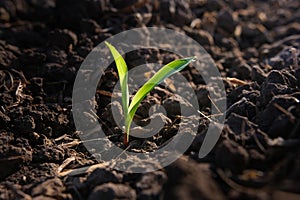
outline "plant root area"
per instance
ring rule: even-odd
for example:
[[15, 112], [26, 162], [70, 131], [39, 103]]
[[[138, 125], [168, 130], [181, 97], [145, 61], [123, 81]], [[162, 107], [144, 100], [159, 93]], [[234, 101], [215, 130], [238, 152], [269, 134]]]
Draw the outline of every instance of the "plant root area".
[[[292, 0], [160, 0], [0, 0], [0, 200], [24, 199], [29, 200], [65, 200], [69, 199], [84, 200], [108, 199], [137, 200], [240, 200], [287, 200], [300, 199], [300, 58], [300, 1]], [[181, 72], [195, 92], [199, 105], [199, 126], [193, 142], [180, 158], [170, 165], [150, 173], [133, 173], [116, 170], [113, 166], [101, 161], [101, 151], [96, 154], [86, 149], [75, 126], [72, 113], [72, 93], [76, 75], [83, 61], [93, 48], [108, 38], [123, 31], [146, 26], [162, 27], [182, 32], [200, 43], [214, 60], [220, 72], [225, 86], [227, 103], [226, 113], [218, 113], [227, 117], [218, 142], [205, 158], [199, 159], [198, 154], [209, 125], [217, 131], [218, 127], [213, 121], [216, 117], [211, 115], [211, 110], [215, 103], [209, 96], [209, 91], [213, 91], [218, 100], [224, 99], [216, 85], [205, 83], [200, 73], [191, 64]], [[168, 144], [183, 123], [188, 135], [192, 120], [180, 115], [180, 106], [188, 110], [192, 107], [180, 95], [174, 95], [170, 88], [159, 85], [141, 103], [134, 120], [137, 125], [144, 126], [154, 121], [162, 125], [155, 135], [148, 138], [138, 138], [131, 136], [127, 151], [141, 153], [155, 151]], [[99, 82], [95, 95], [95, 117], [112, 144], [124, 149], [122, 127], [118, 126], [112, 113], [122, 116], [122, 105], [115, 99], [114, 87], [118, 86], [118, 75], [113, 62], [105, 71]], [[130, 69], [145, 63], [159, 63], [164, 64], [181, 57], [155, 47], [151, 49], [140, 49], [123, 55]], [[132, 170], [137, 167], [144, 168], [137, 162], [131, 164]], [[167, 112], [158, 110], [161, 105]], [[150, 107], [156, 112], [149, 114]]]

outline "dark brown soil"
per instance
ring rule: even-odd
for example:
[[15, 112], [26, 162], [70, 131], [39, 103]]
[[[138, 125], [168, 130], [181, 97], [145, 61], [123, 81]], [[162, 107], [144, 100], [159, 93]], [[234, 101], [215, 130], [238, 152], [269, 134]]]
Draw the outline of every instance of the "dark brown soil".
[[[138, 199], [142, 200], [153, 199], [187, 200], [212, 199], [258, 199], [263, 200], [300, 199], [300, 64], [299, 60], [300, 40], [300, 1], [296, 0], [188, 0], [128, 0], [0, 0], [0, 199], [79, 199]], [[197, 135], [192, 145], [179, 160], [167, 167], [155, 172], [142, 174], [126, 173], [114, 170], [98, 162], [83, 146], [74, 125], [71, 108], [73, 83], [80, 65], [89, 52], [102, 41], [113, 35], [132, 28], [145, 26], [158, 26], [182, 31], [199, 42], [214, 59], [221, 73], [226, 88], [228, 108], [226, 114], [226, 123], [218, 143], [210, 154], [202, 160], [197, 156], [209, 123], [205, 117], [201, 119]], [[180, 116], [179, 103], [189, 110], [189, 105], [174, 97], [168, 89], [158, 86], [143, 102], [137, 113], [137, 124], [146, 125], [152, 120], [165, 123], [164, 129], [154, 136], [147, 139], [130, 138], [130, 151], [154, 151], [175, 135], [180, 121], [184, 121]], [[113, 64], [101, 79], [96, 95], [99, 120], [111, 141], [122, 147], [122, 130], [117, 127], [111, 115], [111, 106], [121, 107], [117, 102], [111, 103], [111, 92], [119, 79]], [[202, 77], [191, 66], [181, 72], [193, 86], [198, 98], [201, 111], [209, 116], [212, 104], [207, 95], [208, 91]], [[155, 62], [167, 63], [177, 56], [157, 49], [135, 51], [124, 56], [130, 66]], [[171, 111], [167, 113], [159, 112], [152, 116], [148, 115], [149, 107], [159, 104]], [[78, 169], [69, 174], [61, 174], [69, 169]], [[86, 167], [83, 172], [77, 170]]]

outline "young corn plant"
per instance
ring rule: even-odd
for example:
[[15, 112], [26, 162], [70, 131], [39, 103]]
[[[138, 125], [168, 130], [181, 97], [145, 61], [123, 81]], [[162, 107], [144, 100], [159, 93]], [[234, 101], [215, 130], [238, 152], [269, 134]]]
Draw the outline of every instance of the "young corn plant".
[[107, 42], [104, 43], [108, 46], [116, 64], [119, 78], [120, 82], [120, 86], [122, 95], [122, 105], [124, 116], [124, 124], [125, 128], [124, 137], [124, 146], [128, 146], [130, 131], [132, 121], [135, 114], [141, 102], [152, 89], [156, 86], [169, 77], [175, 73], [180, 71], [186, 67], [190, 63], [195, 60], [195, 57], [189, 57], [173, 61], [164, 66], [147, 81], [136, 93], [129, 104], [128, 79], [128, 70], [126, 62], [114, 46]]

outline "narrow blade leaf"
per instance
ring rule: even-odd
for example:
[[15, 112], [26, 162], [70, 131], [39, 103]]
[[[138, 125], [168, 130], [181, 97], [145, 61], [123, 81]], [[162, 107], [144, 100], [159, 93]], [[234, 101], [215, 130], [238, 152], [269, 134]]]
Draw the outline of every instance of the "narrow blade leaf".
[[129, 100], [128, 83], [127, 85], [128, 79], [128, 71], [127, 66], [125, 61], [118, 51], [116, 50], [114, 46], [107, 42], [104, 43], [107, 45], [111, 52], [115, 61], [117, 67], [119, 79], [120, 79], [120, 84], [122, 95], [122, 104], [125, 120], [126, 121], [127, 116], [128, 112]]
[[195, 60], [195, 57], [188, 57], [190, 58], [185, 58], [176, 60], [171, 62], [164, 66], [150, 79], [139, 89], [133, 98], [130, 105], [129, 106], [128, 111], [128, 115], [127, 119], [125, 123], [127, 124], [127, 134], [129, 134], [130, 128], [130, 126], [136, 111], [138, 107], [141, 102], [152, 89], [166, 79], [175, 73], [180, 71], [185, 68], [188, 64]]

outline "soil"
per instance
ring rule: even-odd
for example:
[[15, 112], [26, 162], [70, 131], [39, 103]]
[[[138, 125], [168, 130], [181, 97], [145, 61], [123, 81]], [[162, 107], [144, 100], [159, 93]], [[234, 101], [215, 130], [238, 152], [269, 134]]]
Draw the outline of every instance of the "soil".
[[[0, 0], [0, 189], [0, 199], [50, 199], [90, 199], [178, 199], [182, 200], [217, 199], [257, 199], [261, 200], [300, 199], [300, 70], [299, 66], [300, 32], [300, 0], [235, 0], [231, 1], [203, 0], [133, 0], [127, 1], [113, 0]], [[159, 26], [181, 31], [198, 41], [214, 59], [221, 73], [226, 89], [228, 108], [226, 114], [226, 122], [219, 141], [210, 154], [203, 159], [197, 157], [210, 121], [205, 116], [201, 118], [195, 139], [190, 147], [181, 158], [169, 166], [157, 171], [143, 174], [127, 173], [114, 170], [97, 160], [82, 144], [72, 118], [72, 91], [76, 74], [83, 60], [92, 49], [107, 38], [122, 31], [145, 26]], [[189, 119], [181, 118], [179, 105], [183, 105], [186, 110], [189, 106], [181, 97], [176, 97], [166, 88], [159, 86], [143, 101], [137, 112], [136, 123], [143, 126], [149, 124], [152, 119], [164, 124], [164, 128], [152, 137], [144, 139], [130, 138], [129, 151], [140, 152], [157, 150], [176, 134], [180, 121], [189, 125]], [[113, 88], [117, 85], [118, 78], [114, 63], [106, 71], [100, 82], [96, 93], [97, 113], [99, 120], [109, 139], [122, 148], [123, 132], [116, 124], [111, 115], [112, 106], [119, 108], [120, 116], [122, 111], [118, 102], [111, 102]], [[178, 57], [161, 49], [140, 50], [124, 55], [129, 67], [145, 63], [166, 63]], [[208, 97], [208, 90], [200, 74], [190, 66], [181, 72], [191, 84], [196, 93], [202, 113], [209, 116], [213, 102]], [[161, 105], [171, 112], [159, 112], [149, 116], [149, 108], [153, 105]]]

